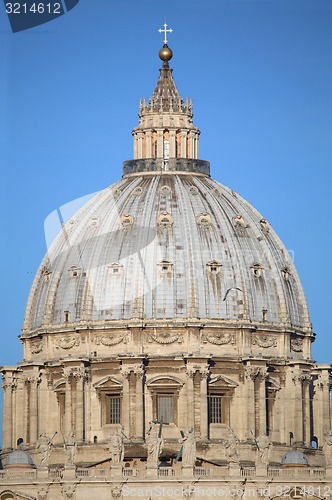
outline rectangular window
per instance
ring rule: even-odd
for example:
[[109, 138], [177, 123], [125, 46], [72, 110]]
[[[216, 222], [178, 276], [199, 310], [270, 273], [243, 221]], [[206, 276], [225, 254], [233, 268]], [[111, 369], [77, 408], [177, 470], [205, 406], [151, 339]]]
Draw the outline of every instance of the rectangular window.
[[209, 417], [210, 423], [223, 423], [222, 406], [222, 395], [211, 395], [209, 398]]
[[120, 423], [121, 411], [120, 413], [121, 404], [121, 400], [119, 396], [109, 396], [108, 401], [109, 399], [109, 414], [108, 423], [111, 424], [118, 424]]
[[160, 395], [162, 396], [157, 396], [157, 417], [158, 421], [162, 421], [165, 423], [173, 423], [174, 421], [174, 397], [171, 395]]

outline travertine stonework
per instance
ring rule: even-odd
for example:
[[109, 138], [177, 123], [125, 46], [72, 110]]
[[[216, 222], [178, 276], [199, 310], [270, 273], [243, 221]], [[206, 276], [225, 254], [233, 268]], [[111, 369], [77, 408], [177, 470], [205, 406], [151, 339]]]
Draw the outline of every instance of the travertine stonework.
[[[316, 365], [311, 356], [311, 343], [314, 339], [302, 285], [287, 250], [264, 217], [239, 195], [210, 178], [210, 163], [198, 159], [199, 130], [192, 124], [192, 101], [183, 101], [176, 88], [168, 61], [170, 52], [164, 46], [162, 70], [151, 100], [140, 103], [140, 123], [134, 130], [134, 160], [124, 162], [122, 179], [95, 196], [66, 223], [40, 266], [30, 291], [21, 338], [25, 355], [18, 367], [2, 366], [4, 397], [3, 442], [3, 469], [0, 473], [0, 499], [87, 499], [180, 497], [269, 498], [325, 498], [332, 494], [331, 365]], [[20, 453], [12, 453], [20, 443]]]

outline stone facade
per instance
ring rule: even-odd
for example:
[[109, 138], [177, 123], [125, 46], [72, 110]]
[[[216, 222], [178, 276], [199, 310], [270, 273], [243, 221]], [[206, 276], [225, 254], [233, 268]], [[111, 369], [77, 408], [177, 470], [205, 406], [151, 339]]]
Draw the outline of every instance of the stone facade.
[[[331, 365], [318, 365], [311, 359], [311, 343], [314, 339], [301, 283], [282, 243], [262, 216], [237, 195], [209, 178], [209, 163], [198, 159], [198, 129], [192, 125], [192, 102], [183, 102], [176, 88], [168, 63], [170, 52], [164, 47], [162, 68], [157, 86], [149, 102], [140, 102], [140, 125], [134, 129], [134, 161], [124, 163], [124, 179], [93, 199], [69, 221], [40, 266], [29, 297], [21, 339], [25, 353], [19, 366], [2, 366], [4, 398], [2, 469], [0, 473], [0, 500], [30, 499], [153, 498], [217, 498], [326, 498], [332, 495]], [[27, 452], [33, 463], [13, 463], [16, 446]], [[144, 244], [134, 245], [144, 237]]]

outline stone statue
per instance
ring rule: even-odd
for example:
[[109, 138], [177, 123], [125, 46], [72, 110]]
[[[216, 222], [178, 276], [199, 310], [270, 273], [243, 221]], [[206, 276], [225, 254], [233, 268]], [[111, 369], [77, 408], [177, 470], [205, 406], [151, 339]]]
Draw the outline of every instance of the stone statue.
[[230, 463], [235, 463], [239, 464], [239, 458], [238, 453], [237, 446], [239, 442], [239, 438], [235, 435], [234, 431], [230, 428], [229, 429], [228, 434], [224, 440], [223, 440], [222, 444], [225, 449], [225, 454], [227, 459], [228, 458]]
[[266, 434], [263, 434], [258, 437], [256, 441], [257, 449], [257, 453], [256, 462], [260, 464], [267, 465], [268, 465], [269, 461], [270, 449], [272, 445], [272, 443], [270, 439]]
[[116, 429], [112, 434], [109, 439], [110, 439], [108, 448], [111, 455], [112, 462], [112, 466], [117, 465], [121, 462], [122, 462], [124, 455], [123, 434], [123, 429], [119, 433], [119, 429]]
[[72, 465], [74, 464], [77, 448], [77, 443], [76, 441], [74, 432], [70, 432], [68, 436], [64, 441], [64, 447], [66, 459], [66, 465]]
[[325, 440], [323, 446], [323, 451], [325, 456], [326, 464], [327, 467], [332, 467], [332, 430], [330, 430], [328, 435], [325, 436]]
[[160, 427], [160, 424], [156, 424], [155, 422], [150, 422], [150, 428], [147, 433], [146, 440], [148, 452], [147, 463], [153, 465], [157, 465], [159, 456], [162, 451], [164, 444], [164, 442]]
[[189, 429], [184, 435], [181, 440], [183, 448], [182, 451], [182, 464], [185, 465], [195, 466], [196, 456], [196, 440], [193, 429]]
[[53, 446], [52, 440], [45, 434], [47, 433], [43, 433], [41, 434], [40, 434], [35, 447], [36, 452], [40, 454], [41, 458], [40, 459], [41, 464], [48, 463], [49, 458], [51, 454]]

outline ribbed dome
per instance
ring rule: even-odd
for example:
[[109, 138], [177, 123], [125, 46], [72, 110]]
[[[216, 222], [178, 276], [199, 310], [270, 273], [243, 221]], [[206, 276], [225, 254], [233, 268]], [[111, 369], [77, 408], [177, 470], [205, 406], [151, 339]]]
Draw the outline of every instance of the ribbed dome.
[[5, 468], [8, 467], [12, 467], [17, 466], [21, 467], [23, 466], [30, 467], [28, 468], [34, 467], [33, 459], [32, 458], [29, 454], [22, 450], [14, 450], [8, 455], [5, 461]]
[[183, 320], [200, 318], [243, 323], [260, 322], [295, 327], [299, 331], [310, 331], [310, 323], [306, 302], [298, 275], [285, 247], [262, 215], [240, 196], [205, 175], [168, 172], [151, 174], [146, 172], [127, 176], [95, 196], [67, 222], [40, 266], [34, 281], [27, 305], [24, 332], [67, 323], [126, 321], [133, 319], [151, 320], [167, 318]]
[[306, 456], [301, 452], [297, 450], [291, 450], [284, 454], [281, 459], [281, 464], [284, 465], [308, 465], [308, 461]]

